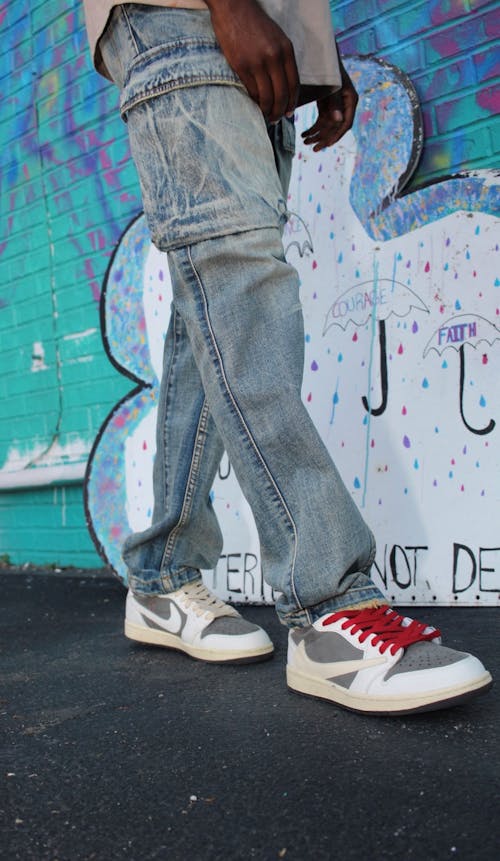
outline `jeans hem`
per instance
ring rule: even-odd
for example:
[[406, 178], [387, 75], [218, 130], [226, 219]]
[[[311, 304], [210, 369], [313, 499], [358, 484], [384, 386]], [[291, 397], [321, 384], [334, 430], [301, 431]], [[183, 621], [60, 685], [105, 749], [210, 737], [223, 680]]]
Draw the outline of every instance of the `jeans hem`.
[[289, 216], [287, 208], [280, 208], [280, 200], [275, 211], [276, 217], [272, 220], [261, 220], [253, 222], [238, 223], [236, 214], [228, 215], [226, 219], [219, 219], [219, 227], [214, 226], [215, 219], [211, 222], [207, 221], [195, 231], [190, 231], [191, 225], [177, 227], [169, 225], [161, 231], [163, 237], [169, 236], [169, 240], [160, 237], [154, 228], [150, 228], [153, 243], [159, 251], [166, 252], [177, 251], [203, 242], [246, 233], [256, 230], [277, 230], [280, 235]]
[[129, 574], [128, 581], [129, 587], [134, 594], [151, 596], [168, 594], [176, 591], [184, 585], [201, 580], [201, 574], [199, 570], [195, 569], [184, 569], [174, 574], [160, 574], [159, 572], [147, 571], [139, 572], [136, 574]]
[[310, 625], [326, 614], [334, 613], [344, 608], [364, 602], [375, 601], [379, 601], [383, 604], [388, 604], [387, 599], [379, 589], [374, 585], [371, 587], [366, 587], [351, 589], [345, 593], [336, 597], [328, 599], [321, 603], [289, 614], [283, 615], [278, 613], [281, 623], [285, 626], [289, 628], [305, 627]]

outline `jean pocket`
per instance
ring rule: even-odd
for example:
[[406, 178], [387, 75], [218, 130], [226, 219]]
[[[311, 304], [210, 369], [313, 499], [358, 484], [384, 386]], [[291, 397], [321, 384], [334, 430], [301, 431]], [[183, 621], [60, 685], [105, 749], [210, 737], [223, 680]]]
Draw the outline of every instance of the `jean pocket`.
[[236, 86], [244, 89], [243, 84], [230, 67], [217, 44], [214, 40], [201, 38], [183, 38], [156, 46], [138, 55], [131, 64], [120, 99], [120, 113], [125, 120], [127, 112], [140, 103], [177, 89], [200, 85], [218, 84]]
[[295, 154], [295, 126], [293, 118], [284, 117], [280, 123], [281, 129], [282, 145], [284, 149], [293, 155]]

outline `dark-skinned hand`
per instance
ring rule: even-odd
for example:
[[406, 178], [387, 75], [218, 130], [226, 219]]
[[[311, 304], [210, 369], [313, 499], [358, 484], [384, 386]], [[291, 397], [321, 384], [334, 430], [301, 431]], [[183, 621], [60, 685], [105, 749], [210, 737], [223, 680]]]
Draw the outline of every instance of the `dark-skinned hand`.
[[293, 46], [290, 40], [279, 26], [269, 17], [256, 0], [206, 0], [210, 11], [213, 28], [220, 47], [230, 66], [240, 79], [251, 97], [259, 106], [265, 118], [271, 122], [276, 122], [287, 114], [292, 114], [298, 102], [299, 80]]
[[307, 130], [302, 133], [302, 138], [305, 144], [313, 146], [313, 151], [317, 152], [338, 142], [347, 131], [352, 127], [358, 100], [358, 96], [350, 77], [340, 61], [342, 84], [340, 90], [325, 97], [317, 102], [318, 114], [316, 122]]

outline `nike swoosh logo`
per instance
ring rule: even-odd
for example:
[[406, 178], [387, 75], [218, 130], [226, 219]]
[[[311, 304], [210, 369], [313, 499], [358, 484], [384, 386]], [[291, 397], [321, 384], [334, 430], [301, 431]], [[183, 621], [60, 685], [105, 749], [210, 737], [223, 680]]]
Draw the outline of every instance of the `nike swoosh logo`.
[[303, 640], [299, 645], [294, 654], [292, 661], [293, 668], [316, 677], [322, 678], [326, 680], [346, 674], [356, 672], [386, 663], [386, 658], [382, 656], [371, 659], [366, 659], [348, 660], [324, 663], [311, 660], [307, 655]]
[[169, 602], [170, 615], [168, 619], [154, 613], [143, 606], [140, 607], [140, 612], [144, 619], [151, 622], [159, 629], [168, 631], [169, 633], [180, 634], [184, 626], [183, 618], [177, 607], [173, 602]]

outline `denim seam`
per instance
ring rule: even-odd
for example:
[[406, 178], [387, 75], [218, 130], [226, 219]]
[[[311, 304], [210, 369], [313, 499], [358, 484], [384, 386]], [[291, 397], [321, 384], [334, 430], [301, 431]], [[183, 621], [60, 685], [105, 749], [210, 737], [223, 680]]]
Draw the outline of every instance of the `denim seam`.
[[134, 71], [135, 67], [139, 62], [143, 64], [155, 59], [159, 57], [163, 60], [166, 56], [170, 57], [175, 53], [176, 49], [195, 48], [204, 48], [221, 54], [218, 44], [215, 38], [202, 36], [187, 37], [181, 36], [172, 40], [164, 42], [149, 48], [147, 48], [132, 60], [130, 66], [130, 71]]
[[[166, 385], [165, 387], [164, 416], [162, 438], [162, 445], [163, 471], [164, 480], [162, 483], [163, 496], [162, 503], [164, 507], [168, 496], [168, 478], [170, 474], [168, 458], [168, 446], [166, 440], [166, 428], [169, 411], [169, 395], [171, 386], [170, 382], [175, 364], [176, 360], [178, 342], [179, 338], [176, 324], [178, 312], [173, 308], [172, 347], [172, 351], [168, 367], [166, 370]], [[161, 404], [159, 404], [159, 409], [161, 408]]]
[[181, 78], [151, 88], [131, 98], [123, 103], [120, 107], [120, 113], [123, 118], [133, 108], [144, 102], [162, 95], [165, 95], [174, 91], [187, 88], [194, 86], [215, 85], [232, 86], [246, 92], [245, 88], [231, 77], [227, 76], [216, 75], [214, 76], [194, 76], [187, 78]]
[[207, 326], [212, 346], [215, 351], [219, 368], [222, 378], [223, 385], [248, 439], [279, 500], [293, 531], [293, 555], [290, 576], [291, 589], [298, 609], [304, 610], [296, 592], [294, 579], [298, 540], [297, 528], [286, 502], [274, 479], [270, 470], [241, 412], [227, 379], [224, 366], [210, 318], [207, 299], [202, 281], [192, 259], [191, 248], [187, 247], [187, 256], [202, 297], [205, 322]]
[[160, 573], [164, 573], [167, 562], [167, 556], [171, 555], [179, 532], [185, 524], [191, 510], [194, 494], [194, 487], [199, 474], [199, 470], [205, 445], [206, 437], [206, 431], [209, 414], [209, 409], [205, 398], [201, 411], [196, 432], [191, 461], [188, 479], [186, 486], [180, 515], [176, 524], [170, 532], [165, 547], [160, 568]]
[[120, 7], [121, 12], [125, 20], [126, 24], [130, 37], [135, 49], [137, 54], [139, 54], [139, 48], [136, 41], [129, 19], [126, 9], [125, 4], [121, 4]]

